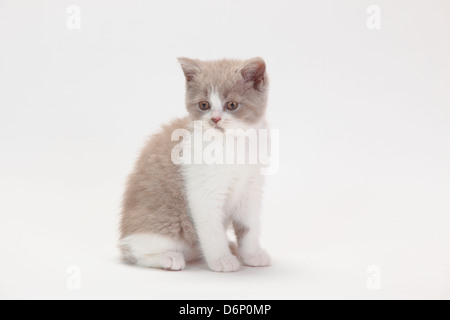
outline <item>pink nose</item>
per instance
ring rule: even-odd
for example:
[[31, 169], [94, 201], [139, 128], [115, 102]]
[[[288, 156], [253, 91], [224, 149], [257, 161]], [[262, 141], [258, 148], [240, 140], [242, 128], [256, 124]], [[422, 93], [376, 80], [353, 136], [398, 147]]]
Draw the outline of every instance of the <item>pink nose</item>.
[[217, 124], [221, 119], [221, 117], [215, 117], [211, 118], [213, 122]]

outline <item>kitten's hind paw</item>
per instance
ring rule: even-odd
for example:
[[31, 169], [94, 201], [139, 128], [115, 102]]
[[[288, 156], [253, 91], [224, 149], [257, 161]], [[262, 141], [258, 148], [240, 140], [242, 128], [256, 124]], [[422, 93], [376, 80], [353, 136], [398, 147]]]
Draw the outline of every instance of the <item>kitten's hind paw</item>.
[[255, 253], [249, 253], [251, 254], [245, 253], [246, 254], [242, 253], [241, 254], [240, 256], [242, 260], [244, 265], [254, 267], [260, 267], [269, 266], [271, 263], [271, 258], [269, 254], [264, 250], [261, 249], [261, 250]]
[[233, 255], [229, 254], [229, 255], [222, 256], [222, 257], [216, 260], [209, 263], [208, 264], [209, 268], [213, 271], [218, 272], [233, 272], [238, 271], [240, 267], [240, 263], [238, 259]]
[[160, 260], [162, 268], [166, 269], [167, 270], [177, 271], [182, 270], [185, 268], [185, 260], [183, 254], [179, 252], [171, 251], [169, 251], [162, 254], [161, 253]]

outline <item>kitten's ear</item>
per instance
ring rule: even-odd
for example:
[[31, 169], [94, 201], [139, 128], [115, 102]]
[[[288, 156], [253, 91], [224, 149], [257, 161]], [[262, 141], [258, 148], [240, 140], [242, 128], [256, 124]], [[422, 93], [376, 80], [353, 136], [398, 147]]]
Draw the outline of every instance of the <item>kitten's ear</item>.
[[182, 68], [186, 78], [187, 83], [188, 82], [192, 81], [195, 76], [201, 72], [201, 65], [200, 61], [192, 59], [181, 57], [177, 59]]
[[265, 83], [266, 68], [266, 64], [262, 58], [255, 58], [245, 62], [245, 64], [240, 71], [244, 81], [253, 83], [254, 88], [259, 90], [262, 89]]

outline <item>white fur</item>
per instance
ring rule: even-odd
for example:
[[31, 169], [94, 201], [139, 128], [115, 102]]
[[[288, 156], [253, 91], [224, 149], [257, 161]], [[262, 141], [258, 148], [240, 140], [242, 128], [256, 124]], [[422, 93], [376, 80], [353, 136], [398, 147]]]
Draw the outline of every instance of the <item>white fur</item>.
[[239, 269], [240, 264], [237, 258], [230, 251], [226, 230], [230, 221], [235, 221], [248, 228], [248, 232], [239, 243], [239, 255], [244, 264], [252, 266], [262, 266], [270, 264], [270, 258], [260, 246], [259, 241], [259, 218], [261, 199], [261, 190], [264, 178], [260, 175], [260, 165], [198, 164], [196, 165], [184, 165], [183, 172], [187, 198], [190, 211], [199, 240], [203, 255], [210, 269], [214, 271], [225, 272], [235, 271]]
[[220, 114], [222, 114], [223, 106], [224, 103], [220, 97], [220, 96], [213, 86], [211, 92], [209, 96], [209, 101], [211, 108], [212, 112], [220, 112]]
[[182, 270], [185, 266], [185, 260], [190, 261], [198, 258], [198, 252], [187, 244], [180, 241], [178, 241], [162, 236], [154, 234], [135, 234], [125, 238], [120, 241], [119, 246], [125, 253], [126, 257], [140, 266], [147, 267], [162, 268], [172, 270]]

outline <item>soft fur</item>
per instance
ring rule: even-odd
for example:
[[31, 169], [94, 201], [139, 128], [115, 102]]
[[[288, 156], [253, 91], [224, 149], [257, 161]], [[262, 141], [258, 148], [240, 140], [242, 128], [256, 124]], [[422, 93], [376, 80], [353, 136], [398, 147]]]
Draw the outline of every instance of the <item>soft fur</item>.
[[[177, 129], [186, 129], [194, 136], [194, 121], [201, 123], [204, 131], [209, 130], [222, 134], [228, 129], [267, 129], [265, 118], [268, 85], [265, 62], [260, 58], [243, 61], [237, 60], [203, 61], [184, 58], [179, 58], [186, 80], [186, 106], [190, 116], [173, 121], [152, 137], [144, 149], [129, 179], [123, 202], [120, 248], [126, 260], [139, 266], [179, 270], [185, 268], [185, 262], [203, 257], [211, 270], [225, 272], [238, 270], [241, 263], [250, 266], [265, 266], [270, 264], [270, 256], [259, 246], [259, 216], [263, 180], [259, 164], [174, 164], [171, 158], [172, 151], [179, 141], [171, 141], [172, 133]], [[238, 242], [237, 252], [232, 253], [226, 231], [231, 224], [234, 228]], [[239, 109], [230, 111], [225, 108], [227, 101], [239, 102]], [[198, 108], [199, 101], [209, 101], [211, 110], [203, 111]], [[211, 119], [221, 119], [217, 124]]]

